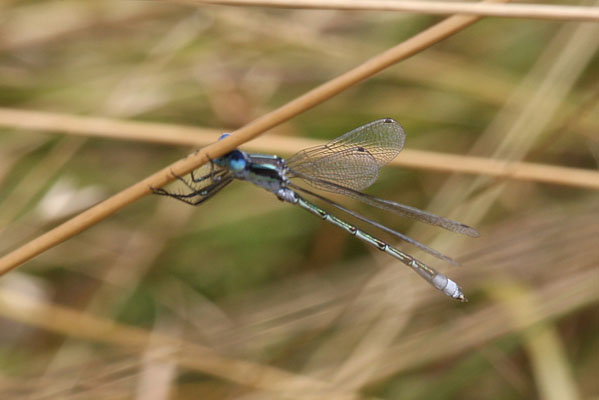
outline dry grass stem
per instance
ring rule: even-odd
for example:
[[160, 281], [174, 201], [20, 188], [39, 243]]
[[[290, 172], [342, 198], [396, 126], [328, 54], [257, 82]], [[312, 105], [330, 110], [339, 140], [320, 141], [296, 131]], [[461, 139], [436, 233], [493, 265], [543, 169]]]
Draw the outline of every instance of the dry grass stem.
[[[490, 286], [490, 295], [502, 296], [500, 304], [490, 304], [479, 310], [454, 319], [453, 323], [442, 331], [419, 331], [402, 339], [400, 343], [388, 348], [386, 352], [368, 360], [374, 367], [373, 380], [382, 379], [390, 374], [445, 359], [506, 335], [527, 330], [542, 321], [556, 319], [572, 311], [596, 302], [599, 298], [593, 282], [594, 270], [586, 269], [539, 286], [534, 292], [521, 292], [516, 296], [508, 281]], [[10, 290], [2, 289], [0, 293], [0, 315], [14, 320], [68, 336], [123, 347], [132, 352], [143, 352], [150, 340], [172, 350], [164, 356], [176, 360], [183, 367], [223, 378], [242, 385], [272, 391], [308, 388], [314, 393], [328, 393], [329, 398], [360, 398], [350, 393], [336, 392], [322, 381], [284, 371], [268, 366], [225, 357], [210, 349], [196, 344], [123, 324], [62, 306], [41, 302]], [[520, 312], [516, 318], [503, 310], [518, 307]], [[380, 288], [372, 288], [376, 292], [380, 292]], [[386, 316], [393, 319], [398, 316]]]
[[370, 59], [353, 69], [321, 85], [275, 110], [255, 120], [235, 131], [230, 137], [212, 144], [193, 154], [168, 166], [84, 212], [0, 258], [0, 276], [28, 260], [84, 230], [151, 192], [151, 187], [160, 187], [174, 180], [173, 173], [183, 175], [199, 167], [213, 158], [219, 157], [273, 127], [329, 99], [337, 94], [394, 64], [411, 56], [458, 32], [477, 21], [481, 17], [457, 15], [446, 19], [421, 32], [390, 49]]
[[72, 15], [76, 15], [79, 10], [74, 2], [63, 2], [65, 4], [49, 4], [47, 10], [43, 5], [30, 7], [33, 8], [39, 7], [39, 9], [31, 10], [23, 16], [18, 13], [8, 16], [3, 26], [3, 40], [0, 44], [0, 52], [4, 53], [21, 50], [38, 46], [48, 46], [56, 42], [69, 39], [93, 31], [112, 30], [113, 32], [125, 26], [129, 27], [135, 24], [155, 18], [165, 17], [165, 10], [129, 3], [124, 7], [120, 8], [121, 12], [112, 16], [105, 16], [97, 20], [90, 18], [68, 18], [60, 24], [55, 24], [48, 29], [35, 29], [42, 17], [51, 18], [60, 13], [67, 17]]
[[[564, 278], [560, 281], [546, 283], [537, 291], [524, 293], [519, 296], [514, 295], [504, 303], [490, 306], [456, 320], [454, 324], [437, 335], [433, 344], [425, 335], [416, 335], [405, 338], [402, 343], [390, 348], [378, 360], [371, 360], [377, 371], [377, 378], [382, 379], [390, 374], [456, 355], [462, 352], [511, 333], [526, 330], [545, 320], [557, 319], [571, 311], [595, 303], [599, 300], [599, 293], [594, 287], [593, 278], [594, 272], [588, 270]], [[508, 301], [511, 307], [524, 307], [533, 303], [533, 308], [528, 308], [525, 317], [514, 319], [506, 311]]]
[[401, 165], [417, 168], [444, 171], [448, 164], [452, 166], [451, 171], [456, 172], [476, 174], [480, 176], [489, 176], [504, 179], [512, 179], [556, 184], [594, 189], [599, 189], [599, 175], [598, 171], [546, 165], [517, 161], [510, 161], [471, 156], [445, 154], [413, 150], [406, 151], [402, 152]]
[[[0, 398], [278, 399], [517, 398], [573, 399], [594, 397], [599, 356], [594, 353], [599, 295], [596, 288], [599, 224], [596, 132], [599, 124], [594, 111], [599, 28], [596, 2], [496, 5], [504, 1], [326, 0], [158, 0], [142, 2], [64, 0], [23, 2], [11, 0], [0, 6], [5, 19], [0, 48], [0, 166], [0, 362], [8, 367], [0, 377]], [[238, 146], [243, 151], [289, 156], [376, 118], [396, 118], [407, 130], [407, 146], [384, 171], [368, 192], [477, 227], [481, 237], [472, 240], [332, 194], [330, 199], [458, 260], [464, 267], [455, 268], [348, 215], [347, 221], [439, 270], [461, 286], [471, 302], [454, 303], [404, 266], [345, 231], [249, 185], [235, 182], [198, 209], [159, 195], [137, 203], [153, 187], [172, 181], [171, 171], [208, 173], [205, 161]], [[164, 186], [170, 193], [190, 193], [182, 181]], [[21, 270], [4, 273], [64, 240]], [[215, 182], [208, 178], [194, 186], [199, 191]], [[223, 126], [234, 134], [220, 142]], [[453, 11], [455, 17], [442, 21], [441, 13]], [[450, 40], [428, 47], [465, 27]], [[101, 221], [133, 201], [126, 211]], [[161, 168], [198, 148], [183, 160]]]
[[397, 11], [410, 13], [447, 15], [456, 14], [514, 18], [563, 20], [570, 21], [599, 21], [599, 8], [587, 6], [570, 6], [535, 4], [517, 4], [503, 5], [461, 2], [429, 1], [409, 1], [401, 0], [397, 1], [377, 0], [241, 0], [162, 0], [165, 1], [196, 5], [213, 4], [219, 5], [248, 6], [305, 9], [350, 10], [377, 11]]
[[[539, 140], [580, 74], [591, 60], [598, 45], [595, 39], [599, 31], [594, 24], [569, 24], [563, 26], [535, 63], [525, 78], [481, 136], [473, 147], [472, 152], [477, 153], [492, 147], [494, 157], [519, 162], [531, 151], [535, 142]], [[504, 190], [506, 185], [489, 186], [488, 178], [480, 176], [473, 181], [466, 181], [456, 177], [449, 178], [441, 188], [427, 208], [442, 215], [451, 213], [454, 218], [476, 224], [487, 215], [488, 211]], [[454, 237], [448, 239], [440, 237], [432, 243], [435, 248], [446, 248], [456, 245], [458, 238]], [[589, 178], [596, 181], [599, 177], [597, 172], [589, 171]], [[524, 107], [516, 106], [525, 103]]]
[[[534, 143], [546, 129], [553, 116], [579, 75], [591, 58], [595, 50], [597, 36], [595, 27], [590, 24], [567, 24], [562, 26], [559, 33], [549, 44], [527, 76], [530, 80], [521, 82], [522, 92], [526, 94], [523, 108], [516, 107], [508, 102], [481, 138], [485, 137], [494, 139], [494, 143], [485, 147], [493, 149], [496, 156], [515, 161], [522, 160], [532, 148]], [[465, 183], [451, 185], [444, 194], [435, 196], [445, 209], [439, 214], [450, 215], [458, 220], [477, 225], [487, 215], [501, 195], [509, 186], [505, 184], [492, 185], [487, 177], [479, 176], [473, 180], [479, 184], [474, 188], [471, 179], [454, 178]], [[398, 362], [392, 368], [389, 363], [360, 359], [361, 356], [372, 354], [394, 354], [389, 349], [393, 342], [392, 336], [386, 341], [380, 339], [375, 329], [371, 330], [376, 333], [363, 336], [359, 346], [366, 350], [356, 356], [356, 362], [363, 366], [360, 373], [373, 375], [373, 371], [368, 371], [365, 366], [385, 365], [385, 374], [395, 373], [402, 363]], [[425, 341], [412, 343], [410, 347], [436, 358], [442, 354], [451, 355], [447, 352], [462, 340], [471, 344], [471, 333], [478, 338], [485, 336], [481, 329], [460, 329], [459, 332], [465, 332], [460, 338], [453, 339], [455, 343], [447, 344], [454, 337], [459, 335], [455, 332], [444, 341], [442, 347], [436, 349]], [[450, 248], [456, 248], [461, 240], [458, 236], [446, 237], [437, 233], [436, 239], [432, 241], [434, 248], [446, 251]], [[406, 350], [394, 353], [395, 358], [405, 360], [408, 355]], [[382, 327], [389, 324], [384, 319], [375, 323]], [[424, 226], [418, 225], [415, 230], [423, 230]], [[480, 326], [493, 326], [491, 322]], [[487, 333], [497, 333], [498, 328]], [[416, 236], [413, 229], [409, 234]], [[565, 290], [569, 295], [573, 290]], [[536, 88], [530, 93], [530, 87]], [[426, 207], [436, 211], [433, 207]], [[452, 330], [445, 328], [445, 332]]]
[[[380, 322], [386, 324], [407, 318], [427, 318], [436, 294], [395, 267], [384, 270], [394, 274], [385, 274], [384, 279], [377, 279], [376, 284], [363, 285], [367, 277], [360, 275], [349, 276], [338, 274], [334, 287], [324, 285], [316, 279], [301, 281], [295, 278], [293, 290], [286, 282], [276, 283], [267, 289], [268, 299], [257, 294], [238, 303], [228, 305], [225, 310], [234, 310], [235, 328], [225, 328], [214, 333], [218, 337], [219, 349], [230, 349], [238, 346], [249, 347], [256, 342], [262, 347], [267, 343], [275, 343], [281, 337], [289, 337], [298, 332], [327, 330], [332, 325], [344, 324], [347, 328], [329, 340], [334, 352], [338, 353], [340, 338], [353, 329], [371, 326], [369, 319], [378, 318], [378, 311], [362, 315], [351, 310], [366, 306], [373, 310], [385, 309]], [[591, 238], [598, 234], [597, 214], [592, 208], [585, 207], [567, 222], [560, 213], [538, 216], [517, 217], [490, 230], [465, 255], [471, 268], [452, 271], [453, 276], [474, 291], [477, 285], [485, 293], [493, 291], [503, 293], [505, 301], [512, 296], [507, 284], [499, 284], [509, 278], [511, 287], [525, 281], [531, 295], [551, 296], [553, 292], [563, 294], [563, 298], [554, 300], [567, 310], [574, 310], [596, 297], [589, 279], [592, 274], [593, 262], [598, 255]], [[401, 369], [411, 368], [432, 361], [439, 361], [444, 350], [456, 355], [460, 349], [452, 349], [453, 343], [444, 336], [437, 338], [435, 329], [428, 338], [421, 338], [422, 331], [403, 333], [399, 342], [417, 340], [424, 345], [436, 347], [437, 359], [427, 359], [431, 355], [420, 352], [420, 347], [408, 345], [402, 350], [407, 362]], [[495, 329], [483, 330], [486, 321], [477, 320], [468, 325], [481, 327], [487, 339]], [[549, 280], [547, 269], [549, 264], [548, 260], [560, 260], [551, 266], [554, 270]], [[572, 292], [588, 298], [580, 303], [571, 297]], [[356, 300], [356, 286], [363, 295], [363, 303]], [[397, 334], [403, 329], [397, 329], [392, 343], [398, 347]], [[397, 301], [396, 293], [410, 294]], [[338, 321], [344, 313], [351, 322]], [[492, 312], [485, 312], [486, 318], [497, 318]], [[539, 287], [546, 282], [552, 286], [546, 290]], [[468, 347], [475, 348], [481, 344], [471, 341]], [[469, 339], [474, 339], [478, 336], [474, 332]], [[545, 309], [554, 312], [554, 306]], [[406, 301], [411, 304], [404, 308]], [[574, 300], [575, 304], [565, 304]], [[302, 318], [292, 318], [300, 314]]]
[[[549, 400], [574, 400], [579, 398], [574, 377], [568, 367], [567, 357], [564, 351], [558, 331], [554, 325], [541, 319], [535, 328], [524, 332], [523, 337], [523, 346], [526, 350], [531, 360], [532, 369], [542, 398]], [[538, 312], [537, 303], [540, 299], [530, 296], [528, 287], [513, 283], [509, 285], [501, 285], [490, 288], [491, 293], [498, 303], [503, 303], [515, 320], [523, 319], [526, 323]], [[581, 291], [582, 285], [578, 284], [571, 291]], [[592, 275], [594, 271], [590, 270], [586, 274]], [[585, 278], [592, 280], [591, 275]]]
[[[23, 110], [0, 108], [0, 126], [15, 128], [66, 133], [87, 136], [186, 146], [205, 146], [217, 140], [223, 130], [191, 127], [179, 125], [126, 121], [115, 119]], [[421, 150], [403, 149], [401, 156], [392, 161], [390, 165], [447, 172], [455, 172], [480, 175], [486, 175], [498, 178], [531, 181], [595, 189], [599, 189], [599, 175], [596, 171], [523, 162], [515, 162], [481, 157], [447, 154]], [[323, 143], [312, 139], [276, 136], [272, 135], [247, 143], [244, 148], [254, 151], [266, 151], [278, 154], [292, 154], [300, 149], [317, 145]]]
[[180, 365], [187, 368], [229, 380], [245, 386], [269, 390], [287, 390], [291, 387], [308, 388], [336, 399], [358, 399], [362, 397], [335, 389], [326, 383], [301, 375], [296, 375], [276, 368], [221, 356], [210, 348], [154, 332], [149, 332], [145, 330], [81, 312], [62, 306], [50, 304], [33, 299], [11, 290], [0, 289], [0, 314], [16, 321], [37, 326], [53, 332], [57, 332], [69, 336], [112, 345], [121, 346], [132, 352], [143, 352], [150, 341], [172, 350], [165, 356], [179, 361]]

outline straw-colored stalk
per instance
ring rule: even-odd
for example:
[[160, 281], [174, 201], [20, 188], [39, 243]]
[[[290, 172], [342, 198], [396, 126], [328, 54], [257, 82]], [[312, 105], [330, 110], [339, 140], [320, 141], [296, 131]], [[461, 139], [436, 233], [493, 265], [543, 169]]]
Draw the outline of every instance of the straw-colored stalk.
[[[481, 17], [457, 15], [440, 22], [361, 64], [353, 69], [321, 85], [288, 103], [233, 132], [231, 136], [210, 145], [195, 153], [168, 166], [71, 219], [0, 258], [0, 274], [4, 274], [28, 260], [97, 223], [133, 202], [152, 192], [152, 187], [160, 187], [175, 179], [173, 174], [184, 175], [213, 159], [226, 153], [264, 132], [309, 109], [329, 99], [350, 87], [368, 78], [390, 66], [415, 54], [462, 30], [480, 19]], [[504, 0], [488, 0], [492, 2], [501, 2]]]
[[[75, 135], [137, 141], [184, 146], [205, 146], [216, 141], [223, 131], [214, 129], [168, 124], [119, 120], [111, 118], [93, 117], [47, 112], [0, 108], [0, 126], [48, 132], [59, 132]], [[454, 172], [490, 176], [498, 178], [540, 182], [586, 188], [599, 189], [599, 175], [597, 171], [524, 162], [507, 161], [496, 159], [409, 149], [403, 149], [401, 156], [392, 161], [390, 165], [447, 172]], [[270, 135], [253, 141], [243, 147], [253, 151], [265, 151], [281, 155], [292, 154], [300, 149], [318, 145], [323, 142], [312, 139]]]
[[394, 11], [410, 13], [446, 15], [457, 14], [493, 17], [564, 20], [569, 21], [599, 21], [599, 8], [587, 6], [546, 5], [542, 4], [496, 4], [440, 1], [378, 0], [246, 0], [164, 0], [162, 1], [189, 4], [198, 6], [207, 4], [222, 5], [268, 7], [302, 9], [347, 10], [376, 11]]

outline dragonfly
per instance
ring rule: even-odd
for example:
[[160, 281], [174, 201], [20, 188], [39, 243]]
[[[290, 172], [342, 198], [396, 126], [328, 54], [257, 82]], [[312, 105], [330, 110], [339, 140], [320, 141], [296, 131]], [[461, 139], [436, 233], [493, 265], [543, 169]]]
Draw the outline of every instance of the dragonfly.
[[[209, 170], [199, 175], [197, 170], [191, 172], [189, 180], [173, 173], [174, 177], [184, 183], [188, 193], [174, 193], [161, 188], [151, 188], [155, 194], [171, 197], [195, 206], [202, 204], [235, 180], [248, 181], [276, 195], [279, 200], [298, 206], [395, 258], [413, 270], [434, 287], [449, 297], [464, 302], [468, 300], [457, 283], [414, 257], [307, 200], [303, 196], [317, 199], [341, 212], [410, 244], [444, 261], [458, 265], [455, 260], [407, 236], [341, 205], [311, 189], [348, 196], [371, 206], [454, 232], [476, 238], [480, 235], [474, 228], [453, 220], [389, 200], [383, 199], [361, 192], [377, 180], [380, 169], [399, 154], [405, 143], [405, 133], [401, 125], [391, 118], [385, 118], [360, 126], [325, 144], [304, 149], [287, 159], [275, 155], [249, 153], [236, 149], [211, 161]], [[229, 136], [226, 132], [218, 140]]]

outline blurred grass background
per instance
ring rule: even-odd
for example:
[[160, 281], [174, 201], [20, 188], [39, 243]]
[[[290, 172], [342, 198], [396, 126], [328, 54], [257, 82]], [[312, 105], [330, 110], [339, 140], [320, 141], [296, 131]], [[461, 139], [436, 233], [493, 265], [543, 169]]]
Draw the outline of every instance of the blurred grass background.
[[[369, 193], [456, 218], [481, 230], [481, 239], [465, 239], [345, 201], [349, 205], [462, 261], [462, 268], [444, 265], [400, 244], [403, 249], [430, 262], [460, 283], [471, 302], [459, 305], [442, 296], [407, 269], [344, 233], [248, 184], [236, 182], [197, 209], [163, 197], [145, 199], [0, 278], [0, 394], [2, 398], [52, 399], [278, 399], [282, 398], [477, 399], [598, 399], [599, 356], [598, 273], [599, 202], [596, 190], [591, 189], [388, 167]], [[0, 107], [6, 107], [233, 130], [433, 24], [441, 18], [394, 13], [284, 10], [210, 6], [200, 8], [149, 1], [29, 1], [6, 1], [0, 4]], [[488, 18], [274, 129], [274, 135], [329, 139], [377, 118], [392, 117], [405, 126], [408, 148], [519, 160], [596, 170], [599, 151], [597, 24]], [[0, 252], [4, 253], [190, 152], [191, 148], [2, 128], [0, 133]]]

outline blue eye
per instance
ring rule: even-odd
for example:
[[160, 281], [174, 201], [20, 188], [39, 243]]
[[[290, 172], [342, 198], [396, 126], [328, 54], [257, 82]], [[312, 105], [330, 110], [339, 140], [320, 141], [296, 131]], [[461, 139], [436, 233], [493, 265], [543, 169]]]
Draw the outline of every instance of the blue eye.
[[235, 150], [236, 151], [231, 152], [228, 158], [229, 160], [229, 167], [232, 171], [237, 172], [241, 171], [245, 169], [247, 165], [247, 161], [239, 151]]

